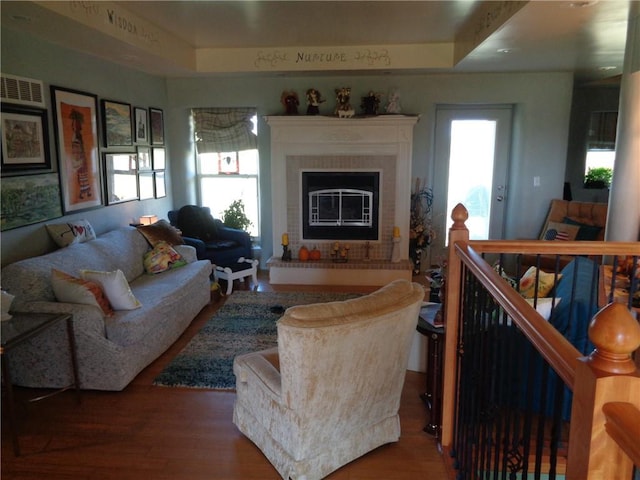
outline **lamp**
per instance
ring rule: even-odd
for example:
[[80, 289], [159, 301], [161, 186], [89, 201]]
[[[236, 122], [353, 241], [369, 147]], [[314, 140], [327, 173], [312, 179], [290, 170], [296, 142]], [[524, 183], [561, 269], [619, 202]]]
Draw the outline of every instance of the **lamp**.
[[139, 218], [139, 223], [142, 225], [150, 225], [155, 223], [159, 220], [158, 219], [157, 215], [144, 215]]

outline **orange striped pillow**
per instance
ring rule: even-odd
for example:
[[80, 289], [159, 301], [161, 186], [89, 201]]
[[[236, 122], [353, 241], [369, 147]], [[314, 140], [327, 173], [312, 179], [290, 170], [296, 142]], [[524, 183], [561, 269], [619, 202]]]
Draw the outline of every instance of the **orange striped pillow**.
[[59, 302], [64, 302], [91, 305], [98, 306], [103, 312], [105, 316], [111, 316], [114, 312], [109, 301], [105, 295], [100, 285], [95, 282], [86, 280], [72, 276], [56, 269], [52, 269], [52, 286], [56, 297]]

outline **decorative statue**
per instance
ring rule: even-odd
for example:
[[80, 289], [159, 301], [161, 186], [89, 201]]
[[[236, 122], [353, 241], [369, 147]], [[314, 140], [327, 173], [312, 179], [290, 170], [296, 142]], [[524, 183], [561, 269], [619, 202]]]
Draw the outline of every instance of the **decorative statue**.
[[364, 115], [377, 115], [380, 102], [380, 94], [377, 94], [372, 91], [370, 91], [366, 97], [362, 97], [362, 102], [361, 107], [364, 111]]
[[350, 99], [351, 87], [344, 87], [335, 89], [337, 104], [334, 114], [341, 118], [349, 118], [353, 117], [355, 113], [350, 104]]
[[388, 103], [386, 107], [386, 114], [397, 114], [401, 113], [400, 96], [396, 89], [389, 93], [388, 99]]
[[322, 99], [320, 92], [313, 88], [311, 88], [306, 91], [307, 105], [308, 103], [307, 110], [307, 115], [319, 115], [319, 104], [325, 102], [325, 99]]
[[283, 91], [281, 97], [281, 102], [285, 108], [285, 115], [298, 115], [298, 109], [299, 101], [297, 93], [294, 91]]

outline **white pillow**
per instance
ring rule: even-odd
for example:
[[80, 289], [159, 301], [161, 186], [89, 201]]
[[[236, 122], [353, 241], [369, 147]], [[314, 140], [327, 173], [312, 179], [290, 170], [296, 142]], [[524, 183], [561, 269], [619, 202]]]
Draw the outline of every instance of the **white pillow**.
[[77, 220], [64, 223], [44, 225], [51, 237], [59, 247], [65, 247], [74, 243], [82, 243], [96, 238], [96, 236], [92, 226], [87, 220]]
[[136, 298], [131, 290], [127, 281], [122, 271], [118, 270], [111, 272], [107, 272], [84, 270], [80, 272], [83, 279], [92, 281], [97, 283], [101, 286], [111, 305], [114, 310], [132, 310], [141, 307], [141, 303]]
[[[557, 297], [555, 299], [550, 297], [546, 297], [542, 298], [538, 298], [535, 308], [538, 312], [545, 320], [549, 320], [551, 314], [552, 306], [556, 307], [561, 300], [561, 298]], [[533, 307], [534, 305], [534, 299], [526, 299], [529, 304]]]
[[113, 310], [106, 296], [100, 286], [95, 282], [75, 277], [53, 268], [51, 280], [53, 290], [57, 300], [60, 302], [64, 302], [98, 306], [107, 317], [113, 315]]

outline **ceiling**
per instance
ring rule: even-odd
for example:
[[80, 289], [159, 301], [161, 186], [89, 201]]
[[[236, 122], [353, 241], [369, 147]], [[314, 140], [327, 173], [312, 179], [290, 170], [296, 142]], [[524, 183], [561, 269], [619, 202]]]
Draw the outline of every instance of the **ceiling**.
[[[0, 1], [2, 28], [24, 30], [53, 42], [150, 73], [167, 76], [188, 76], [248, 74], [279, 75], [356, 73], [433, 73], [563, 71], [574, 72], [577, 83], [600, 82], [618, 78], [622, 71], [629, 9], [633, 2], [624, 0], [497, 2], [462, 0], [436, 1], [178, 1], [64, 2], [18, 2]], [[363, 62], [362, 51], [370, 52]]]

